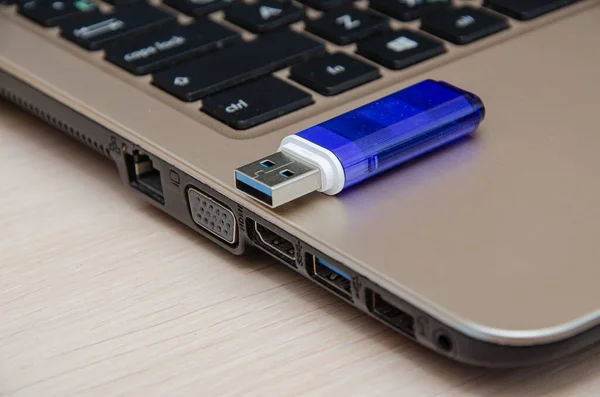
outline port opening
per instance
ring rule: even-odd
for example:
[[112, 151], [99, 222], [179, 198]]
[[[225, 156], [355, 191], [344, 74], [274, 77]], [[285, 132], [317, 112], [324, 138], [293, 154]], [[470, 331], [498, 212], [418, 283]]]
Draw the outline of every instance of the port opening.
[[414, 325], [415, 325], [414, 317], [394, 305], [390, 302], [386, 300], [379, 294], [374, 291], [367, 289], [366, 297], [368, 310], [376, 317], [402, 333], [413, 338], [415, 337]]
[[352, 301], [352, 295], [351, 276], [348, 271], [344, 269], [339, 265], [335, 264], [330, 260], [325, 260], [311, 254], [307, 254], [306, 259], [308, 273], [321, 284], [325, 286], [332, 291], [350, 301]]
[[189, 210], [193, 220], [197, 225], [231, 245], [236, 244], [238, 239], [237, 224], [235, 216], [232, 210], [227, 206], [208, 194], [195, 188], [190, 186], [187, 190]]
[[133, 154], [124, 153], [125, 160], [130, 184], [132, 187], [161, 204], [165, 203], [160, 171], [154, 167], [152, 160], [148, 155], [137, 150], [133, 150]]
[[436, 337], [436, 343], [438, 347], [442, 350], [447, 353], [451, 352], [453, 349], [453, 343], [451, 338], [447, 335], [443, 333], [438, 333]]
[[284, 237], [279, 233], [275, 232], [273, 229], [248, 218], [248, 228], [250, 236], [254, 243], [264, 250], [292, 267], [296, 268], [296, 249], [292, 241]]

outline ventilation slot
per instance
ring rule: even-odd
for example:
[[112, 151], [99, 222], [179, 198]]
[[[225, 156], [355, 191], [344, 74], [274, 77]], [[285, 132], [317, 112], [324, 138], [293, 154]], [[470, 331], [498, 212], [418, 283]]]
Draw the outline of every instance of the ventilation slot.
[[24, 100], [20, 97], [9, 91], [4, 88], [0, 88], [0, 96], [5, 98], [55, 127], [66, 133], [101, 154], [111, 159], [110, 149], [93, 140], [68, 124], [47, 113], [31, 103]]

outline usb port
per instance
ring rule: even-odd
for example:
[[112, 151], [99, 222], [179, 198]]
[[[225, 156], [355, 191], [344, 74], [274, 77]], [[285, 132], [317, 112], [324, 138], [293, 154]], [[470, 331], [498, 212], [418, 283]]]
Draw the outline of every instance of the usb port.
[[332, 261], [326, 261], [311, 254], [307, 254], [308, 271], [311, 276], [320, 283], [339, 295], [351, 301], [352, 300], [351, 277], [348, 272], [344, 270], [338, 265], [332, 264]]
[[296, 250], [292, 241], [284, 237], [280, 234], [261, 224], [250, 219], [248, 219], [248, 228], [251, 238], [256, 245], [287, 264], [295, 268], [296, 266]]
[[413, 338], [415, 337], [414, 322], [414, 317], [401, 310], [391, 303], [387, 301], [379, 294], [369, 289], [367, 289], [366, 295], [367, 305], [370, 312], [377, 318], [388, 324], [400, 332]]

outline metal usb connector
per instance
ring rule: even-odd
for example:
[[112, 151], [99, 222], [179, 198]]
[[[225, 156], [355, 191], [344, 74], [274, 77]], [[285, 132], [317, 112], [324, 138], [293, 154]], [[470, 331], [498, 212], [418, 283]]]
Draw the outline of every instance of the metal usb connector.
[[236, 187], [240, 190], [271, 207], [275, 207], [317, 190], [321, 188], [321, 169], [289, 153], [283, 152], [277, 152], [258, 161], [250, 163], [235, 170]]

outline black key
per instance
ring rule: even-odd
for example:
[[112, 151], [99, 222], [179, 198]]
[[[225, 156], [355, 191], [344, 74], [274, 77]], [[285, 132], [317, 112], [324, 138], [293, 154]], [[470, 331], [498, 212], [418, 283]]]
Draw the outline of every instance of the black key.
[[120, 6], [128, 4], [135, 1], [144, 1], [142, 0], [103, 0], [110, 4], [114, 6]]
[[153, 84], [160, 88], [185, 101], [195, 101], [205, 96], [255, 78], [326, 53], [322, 44], [306, 37], [288, 30], [283, 30], [268, 34], [259, 38], [254, 41], [233, 46], [196, 60], [190, 61], [154, 75]]
[[505, 29], [509, 27], [508, 23], [505, 19], [479, 9], [471, 7], [463, 7], [459, 8], [453, 8], [443, 11], [425, 14], [422, 19], [421, 29], [456, 44], [467, 44]]
[[124, 37], [130, 35], [142, 33], [149, 30], [158, 28], [170, 23], [174, 23], [176, 19], [174, 15], [169, 14], [159, 9], [143, 3], [134, 3], [117, 8], [115, 12], [104, 15], [98, 13], [94, 13], [74, 20], [70, 20], [60, 23], [62, 29], [61, 34], [66, 38], [89, 50], [97, 50], [103, 48], [110, 42]]
[[87, 0], [30, 0], [19, 3], [18, 10], [21, 14], [45, 27], [57, 26], [60, 22], [72, 17], [78, 16], [97, 11], [96, 4]]
[[376, 68], [342, 53], [338, 53], [301, 64], [295, 65], [290, 69], [290, 78], [318, 92], [323, 95], [330, 96], [338, 94], [380, 77], [379, 70]]
[[385, 28], [388, 26], [387, 20], [374, 15], [370, 14], [349, 7], [327, 12], [320, 19], [307, 21], [306, 26], [306, 30], [312, 33], [320, 36], [334, 43], [341, 45], [345, 45], [364, 38]]
[[484, 6], [511, 17], [520, 20], [530, 20], [573, 3], [578, 0], [484, 0]]
[[353, 0], [298, 0], [310, 7], [320, 10], [325, 11], [342, 6], [343, 5], [352, 3]]
[[424, 13], [442, 9], [447, 6], [451, 5], [451, 0], [438, 0], [434, 2], [426, 0], [370, 0], [370, 7], [399, 20], [404, 21], [409, 21], [420, 18]]
[[303, 10], [295, 6], [289, 2], [284, 3], [276, 0], [262, 0], [256, 3], [250, 4], [239, 2], [232, 5], [226, 12], [226, 19], [231, 22], [240, 26], [252, 32], [257, 33], [267, 32], [300, 20], [305, 16]]
[[106, 59], [137, 75], [144, 75], [158, 70], [167, 66], [190, 58], [198, 54], [213, 50], [241, 40], [240, 34], [231, 30], [208, 19], [201, 19], [190, 25], [183, 26], [177, 25], [135, 37], [134, 39], [112, 44], [106, 48]]
[[444, 44], [437, 40], [431, 39], [412, 31], [404, 29], [392, 32], [388, 32], [375, 38], [357, 43], [357, 52], [361, 55], [391, 69], [397, 70], [402, 69], [446, 52]]
[[164, 4], [169, 6], [177, 10], [192, 16], [202, 16], [212, 12], [226, 8], [231, 4], [232, 0], [164, 0]]
[[206, 98], [203, 101], [202, 111], [220, 120], [238, 130], [244, 130], [289, 113], [313, 103], [312, 97], [307, 93], [272, 76], [268, 76], [236, 87]]

